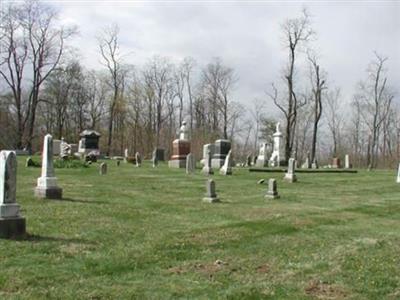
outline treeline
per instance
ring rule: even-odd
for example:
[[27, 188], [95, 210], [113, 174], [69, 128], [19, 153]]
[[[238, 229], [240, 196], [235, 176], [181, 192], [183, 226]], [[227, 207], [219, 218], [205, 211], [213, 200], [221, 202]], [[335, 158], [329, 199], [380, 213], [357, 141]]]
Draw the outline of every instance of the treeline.
[[[124, 58], [126, 53], [120, 53], [119, 27], [113, 24], [100, 31], [97, 37], [98, 54], [103, 66], [97, 70], [89, 70], [78, 61], [76, 51], [68, 48], [68, 41], [77, 32], [77, 28], [64, 28], [59, 25], [57, 14], [52, 7], [37, 1], [29, 1], [22, 4], [11, 3], [2, 7], [0, 66], [1, 83], [0, 96], [0, 148], [24, 148], [34, 151], [40, 150], [42, 136], [49, 131], [56, 138], [64, 137], [68, 142], [77, 143], [80, 132], [87, 128], [101, 132], [101, 151], [109, 155], [121, 155], [126, 147], [133, 153], [139, 151], [147, 157], [156, 146], [171, 150], [171, 144], [182, 121], [186, 120], [191, 131], [192, 147], [197, 157], [201, 155], [202, 145], [218, 138], [227, 138], [232, 141], [237, 159], [258, 153], [258, 142], [270, 139], [277, 121], [281, 120], [285, 138], [285, 156], [303, 160], [307, 154], [323, 163], [328, 163], [331, 157], [350, 153], [354, 166], [388, 166], [399, 159], [399, 113], [387, 74], [388, 59], [376, 53], [369, 65], [366, 77], [358, 86], [351, 103], [345, 104], [339, 87], [329, 86], [328, 75], [319, 62], [319, 54], [312, 50], [317, 40], [307, 10], [296, 18], [283, 21], [281, 31], [288, 54], [288, 60], [278, 81], [267, 87], [265, 98], [251, 101], [233, 98], [234, 90], [240, 83], [238, 74], [219, 57], [202, 66], [189, 56], [177, 62], [161, 56], [150, 57], [143, 65], [129, 65]], [[280, 114], [273, 114], [272, 103], [274, 103]]]

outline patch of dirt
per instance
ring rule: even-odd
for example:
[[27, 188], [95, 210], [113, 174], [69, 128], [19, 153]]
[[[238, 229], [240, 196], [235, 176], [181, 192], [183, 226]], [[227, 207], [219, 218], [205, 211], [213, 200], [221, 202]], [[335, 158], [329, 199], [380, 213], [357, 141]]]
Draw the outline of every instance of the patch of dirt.
[[344, 299], [346, 298], [346, 294], [344, 290], [340, 286], [334, 285], [314, 279], [310, 281], [305, 289], [306, 294], [314, 297], [318, 299]]
[[[182, 266], [170, 267], [167, 271], [168, 273], [173, 274], [177, 274], [177, 275], [189, 272], [189, 271], [194, 272], [198, 272], [206, 275], [210, 278], [212, 278], [214, 274], [224, 269], [224, 268], [227, 264], [228, 263], [221, 261], [223, 260], [217, 260], [213, 263], [206, 263], [208, 264], [197, 263], [191, 266]], [[236, 268], [235, 270], [232, 271], [236, 271]]]
[[85, 253], [89, 252], [86, 245], [81, 244], [77, 243], [68, 243], [70, 244], [62, 245], [60, 246], [59, 250], [64, 253], [70, 255], [74, 255], [78, 254]]
[[183, 268], [179, 266], [177, 267], [172, 267], [167, 270], [169, 274], [170, 273], [172, 274], [176, 274], [178, 275], [186, 272], [187, 271], [183, 269]]
[[302, 219], [296, 218], [293, 223], [294, 226], [299, 229], [303, 227], [307, 227], [311, 226], [315, 224], [316, 223], [309, 219]]
[[270, 270], [270, 266], [268, 264], [265, 264], [261, 265], [257, 267], [256, 266], [256, 271], [259, 273], [263, 273], [261, 274], [268, 273]]

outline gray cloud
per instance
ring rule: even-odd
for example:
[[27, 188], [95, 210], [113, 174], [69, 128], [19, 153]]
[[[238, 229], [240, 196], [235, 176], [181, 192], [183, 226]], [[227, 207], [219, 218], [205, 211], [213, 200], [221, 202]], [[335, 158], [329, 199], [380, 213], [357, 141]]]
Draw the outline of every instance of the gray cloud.
[[[178, 60], [186, 56], [193, 56], [202, 66], [216, 56], [222, 57], [225, 63], [234, 68], [240, 79], [234, 94], [235, 99], [243, 103], [250, 102], [254, 97], [265, 98], [264, 92], [272, 81], [278, 82], [282, 67], [286, 61], [286, 52], [281, 42], [280, 24], [288, 18], [299, 16], [302, 7], [306, 6], [312, 15], [313, 26], [318, 35], [313, 45], [320, 53], [322, 66], [328, 73], [330, 85], [343, 87], [345, 102], [351, 98], [357, 82], [365, 77], [365, 70], [375, 50], [390, 58], [388, 66], [391, 84], [400, 92], [400, 1], [374, 2], [353, 1], [349, 3], [339, 2], [263, 2], [259, 1], [243, 2], [167, 2], [83, 1], [77, 2], [59, 2], [55, 4], [60, 10], [62, 20], [79, 26], [81, 35], [72, 42], [83, 55], [83, 63], [89, 67], [100, 68], [98, 51], [95, 36], [102, 27], [114, 22], [119, 24], [121, 30], [120, 37], [122, 51], [131, 54], [126, 58], [127, 62], [140, 65], [153, 55], [167, 56], [174, 60]], [[302, 77], [306, 76], [306, 70], [302, 69], [298, 75]]]

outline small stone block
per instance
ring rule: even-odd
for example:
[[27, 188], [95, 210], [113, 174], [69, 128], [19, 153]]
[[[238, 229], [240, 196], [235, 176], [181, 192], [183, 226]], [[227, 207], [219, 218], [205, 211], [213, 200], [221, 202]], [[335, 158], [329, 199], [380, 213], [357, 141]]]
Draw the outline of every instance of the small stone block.
[[277, 194], [268, 194], [268, 192], [265, 196], [266, 199], [277, 199], [281, 197]]
[[54, 199], [62, 199], [62, 189], [58, 187], [45, 188], [37, 187], [35, 189], [35, 195], [37, 198]]
[[13, 218], [0, 218], [0, 238], [6, 238], [21, 237], [25, 236], [26, 232], [26, 223], [25, 218], [21, 217], [17, 217]]
[[215, 197], [204, 197], [203, 200], [203, 202], [214, 203], [220, 202], [219, 198]]

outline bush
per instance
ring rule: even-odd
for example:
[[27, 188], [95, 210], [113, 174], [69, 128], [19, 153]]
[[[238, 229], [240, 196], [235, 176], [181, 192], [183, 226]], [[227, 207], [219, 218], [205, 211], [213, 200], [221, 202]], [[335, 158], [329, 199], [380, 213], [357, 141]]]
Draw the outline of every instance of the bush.
[[54, 160], [54, 168], [87, 168], [88, 166], [89, 165], [85, 162], [80, 160], [68, 160], [56, 159], [58, 160]]

